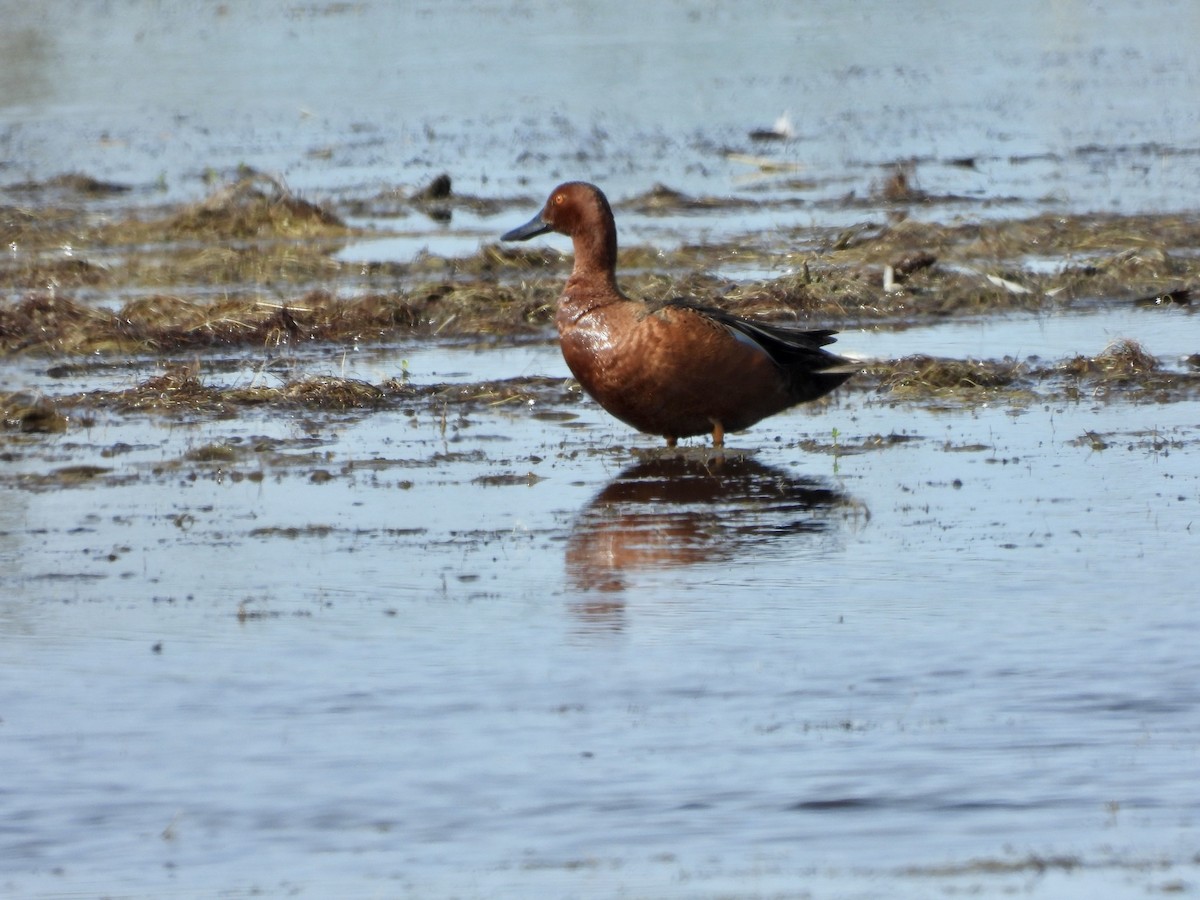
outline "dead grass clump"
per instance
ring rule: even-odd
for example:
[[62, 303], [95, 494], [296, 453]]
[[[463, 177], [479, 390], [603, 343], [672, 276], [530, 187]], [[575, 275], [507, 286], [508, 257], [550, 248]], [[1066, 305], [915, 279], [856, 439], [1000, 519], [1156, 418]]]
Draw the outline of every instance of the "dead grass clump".
[[137, 346], [146, 351], [158, 351], [191, 347], [266, 342], [273, 333], [284, 329], [275, 310], [261, 310], [254, 299], [231, 297], [208, 303], [165, 295], [155, 295], [130, 301], [118, 313], [118, 337], [130, 345]]
[[59, 433], [65, 431], [67, 424], [67, 418], [60, 413], [54, 403], [42, 398], [23, 393], [0, 394], [0, 422], [5, 428], [17, 430], [23, 433]]
[[123, 261], [120, 274], [125, 282], [156, 287], [169, 287], [179, 285], [269, 285], [279, 283], [330, 281], [342, 273], [344, 265], [331, 256], [339, 247], [326, 241], [292, 241], [288, 240], [235, 245], [215, 244], [199, 247], [167, 247], [155, 255], [135, 254]]
[[293, 194], [278, 180], [259, 173], [253, 173], [219, 190], [204, 200], [184, 209], [167, 221], [165, 231], [172, 237], [197, 237], [207, 239], [276, 236], [300, 237], [327, 232], [332, 229], [344, 230], [344, 223], [334, 214]]
[[206, 302], [161, 295], [131, 301], [118, 314], [123, 337], [148, 349], [165, 350], [195, 347], [249, 345], [276, 346], [320, 339], [365, 340], [377, 339], [397, 327], [411, 327], [416, 319], [404, 299], [396, 295], [378, 295], [352, 300], [340, 299], [325, 291], [313, 291], [289, 303], [274, 303], [250, 297], [227, 297], [214, 302]]
[[960, 395], [965, 399], [984, 391], [1010, 390], [1016, 386], [1022, 373], [1022, 364], [1011, 360], [993, 361], [959, 360], [916, 355], [890, 361], [877, 363], [867, 367], [867, 371], [880, 379], [880, 387], [900, 396], [909, 397], [938, 397], [948, 399]]
[[823, 314], [845, 317], [850, 311], [859, 312], [877, 307], [883, 299], [877, 286], [860, 277], [857, 272], [833, 268], [810, 272], [806, 265], [802, 271], [771, 280], [741, 286], [729, 293], [728, 298], [733, 308], [741, 314], [769, 315], [771, 311], [819, 311]]
[[126, 193], [131, 190], [131, 185], [104, 181], [83, 173], [75, 172], [62, 174], [40, 182], [24, 182], [9, 186], [9, 191], [28, 193], [37, 193], [49, 190], [86, 196], [107, 196]]
[[1200, 373], [1171, 371], [1160, 368], [1158, 361], [1132, 341], [1119, 341], [1097, 357], [1076, 357], [1037, 373], [1041, 377], [1049, 379], [1066, 377], [1062, 389], [1067, 399], [1081, 399], [1085, 387], [1091, 397], [1098, 399], [1124, 398], [1162, 403], [1193, 400], [1200, 395]]
[[880, 185], [873, 186], [872, 194], [878, 199], [891, 203], [919, 203], [928, 199], [928, 194], [916, 186], [916, 174], [915, 165], [910, 162], [896, 163], [888, 175]]
[[919, 285], [918, 299], [913, 308], [920, 313], [942, 317], [961, 315], [976, 315], [1019, 310], [1039, 310], [1055, 302], [1048, 294], [1050, 286], [1044, 277], [1028, 272], [1000, 269], [992, 272], [950, 271], [936, 273], [918, 272], [906, 283], [916, 290]]
[[557, 283], [542, 283], [508, 286], [482, 282], [429, 284], [415, 287], [406, 295], [405, 300], [420, 329], [435, 335], [508, 335], [529, 334], [542, 330], [552, 319], [555, 300], [562, 286]]
[[118, 314], [119, 338], [147, 350], [158, 351], [187, 348], [246, 345], [277, 346], [312, 340], [375, 340], [396, 329], [414, 327], [420, 319], [410, 303], [400, 295], [376, 295], [350, 300], [341, 299], [325, 291], [313, 291], [289, 303], [274, 303], [248, 297], [227, 297], [212, 303], [161, 295], [131, 301]]
[[94, 465], [83, 464], [63, 467], [53, 470], [49, 475], [41, 476], [34, 476], [33, 483], [35, 487], [45, 488], [50, 487], [67, 487], [76, 486], [89, 482], [102, 475], [110, 473], [113, 469]]
[[1193, 215], [1167, 215], [1112, 216], [1087, 216], [1063, 218], [1060, 234], [1068, 240], [1071, 249], [1086, 253], [1108, 253], [1122, 249], [1135, 252], [1167, 251], [1173, 248], [1191, 248], [1200, 243], [1200, 218]]
[[[200, 378], [198, 363], [175, 363], [138, 385], [125, 390], [91, 392], [61, 399], [64, 404], [93, 408], [113, 408], [125, 413], [142, 412], [228, 416], [239, 408], [271, 404], [299, 406], [310, 409], [329, 411], [380, 407], [392, 393], [413, 393], [401, 385], [386, 390], [363, 381], [329, 376], [308, 378], [287, 383], [281, 387], [257, 386], [220, 388], [205, 385]], [[203, 456], [204, 461], [224, 461], [224, 456]]]
[[0, 206], [0, 231], [4, 236], [4, 244], [9, 248], [14, 246], [22, 253], [59, 246], [71, 240], [82, 228], [82, 215], [78, 210], [57, 208], [31, 208], [11, 206]]
[[397, 329], [404, 330], [415, 328], [421, 323], [420, 304], [401, 293], [374, 293], [351, 299], [339, 298], [327, 291], [314, 291], [278, 308], [281, 319], [288, 322], [289, 332], [293, 338], [312, 339], [342, 339], [369, 340], [378, 338]]
[[651, 273], [624, 279], [625, 286], [628, 294], [653, 304], [664, 303], [674, 299], [682, 299], [702, 305], [727, 305], [730, 293], [737, 288], [736, 283], [702, 272], [691, 272], [678, 279], [667, 275]]
[[1145, 246], [1134, 249], [1124, 250], [1100, 259], [1093, 263], [1093, 268], [1097, 270], [1097, 274], [1123, 281], [1135, 281], [1143, 283], [1156, 283], [1166, 280], [1171, 280], [1186, 276], [1189, 268], [1185, 263], [1174, 260], [1163, 246]]
[[450, 403], [465, 406], [474, 405], [492, 407], [507, 405], [573, 403], [581, 396], [573, 380], [543, 376], [521, 376], [508, 379], [473, 383], [433, 386], [425, 391], [435, 402]]
[[[893, 262], [897, 257], [918, 253], [929, 253], [939, 258], [973, 238], [978, 232], [978, 226], [970, 225], [951, 226], [937, 223], [905, 219], [882, 225], [869, 222], [822, 234], [821, 245], [823, 252], [830, 254], [840, 265], [859, 264], [883, 264]], [[811, 233], [807, 229], [793, 234], [792, 240], [801, 240]]]
[[101, 230], [98, 237], [108, 244], [159, 243], [164, 239], [210, 241], [267, 238], [306, 238], [346, 233], [347, 228], [338, 216], [322, 207], [295, 195], [278, 180], [262, 173], [251, 172], [238, 180], [218, 190], [200, 202], [187, 206], [162, 220], [143, 221], [133, 220], [118, 222]]
[[385, 398], [385, 392], [380, 388], [362, 380], [332, 377], [313, 377], [286, 385], [281, 391], [282, 398], [310, 408], [329, 410], [339, 410], [357, 408], [371, 408], [379, 406]]
[[616, 204], [618, 209], [630, 209], [646, 215], [655, 215], [698, 210], [721, 209], [730, 209], [752, 205], [752, 201], [727, 196], [719, 197], [693, 197], [659, 183], [642, 194]]
[[1112, 343], [1100, 354], [1094, 357], [1076, 356], [1059, 365], [1059, 371], [1064, 374], [1076, 377], [1096, 377], [1106, 380], [1127, 381], [1157, 372], [1160, 367], [1159, 361], [1134, 340], [1122, 339]]
[[479, 274], [501, 270], [552, 270], [560, 268], [566, 269], [567, 255], [552, 248], [542, 248], [525, 246], [517, 247], [495, 244], [486, 244], [475, 256], [455, 261], [455, 270], [460, 273]]
[[[1184, 216], [1114, 217], [1046, 215], [1024, 220], [1011, 220], [949, 226], [908, 220], [883, 226], [859, 225], [833, 241], [827, 256], [837, 266], [880, 266], [933, 255], [938, 258], [938, 269], [914, 274], [915, 292], [925, 288], [938, 293], [966, 277], [963, 287], [987, 274], [1001, 274], [1009, 282], [1033, 289], [1029, 293], [1017, 294], [983, 285], [973, 302], [944, 304], [936, 300], [931, 304], [935, 314], [962, 310], [1025, 307], [1051, 299], [1057, 305], [1079, 298], [1116, 298], [1163, 293], [1200, 277], [1200, 260], [1190, 252], [1200, 241], [1200, 220]], [[1058, 272], [1045, 266], [1060, 259], [1063, 267]], [[1039, 261], [1036, 271], [1028, 267], [1029, 259]]]
[[149, 379], [133, 390], [140, 394], [163, 395], [172, 394], [179, 400], [200, 396], [208, 396], [210, 392], [202, 383], [199, 377], [198, 363], [170, 365], [160, 374]]
[[208, 413], [222, 409], [220, 391], [204, 386], [199, 377], [197, 363], [176, 363], [167, 366], [161, 373], [132, 388], [115, 391], [93, 391], [59, 399], [62, 404], [86, 408], [112, 408], [124, 413], [139, 412], [178, 413]]
[[108, 280], [110, 272], [102, 266], [96, 265], [84, 259], [71, 257], [47, 260], [28, 258], [22, 264], [9, 268], [0, 269], [0, 285], [19, 289], [41, 289], [52, 290], [60, 288], [97, 285]]
[[39, 293], [27, 297], [10, 306], [0, 306], [0, 350], [7, 352], [25, 351], [74, 353], [89, 350], [90, 338], [96, 332], [111, 329], [114, 320], [111, 313], [86, 306], [53, 294]]
[[226, 443], [213, 443], [194, 448], [184, 454], [184, 459], [194, 462], [230, 463], [236, 460], [241, 453], [238, 448]]
[[1126, 254], [1151, 258], [1158, 254], [1165, 255], [1173, 248], [1191, 248], [1200, 243], [1200, 217], [1174, 215], [1136, 216], [1111, 216], [1097, 215], [1069, 216], [1046, 214], [1029, 219], [992, 222], [974, 226], [975, 239], [963, 245], [964, 254], [984, 258], [1011, 259], [1027, 255], [1052, 256], [1103, 255], [1119, 257]]
[[70, 354], [128, 352], [155, 352], [202, 347], [248, 345], [275, 346], [313, 340], [376, 341], [401, 330], [433, 335], [500, 335], [529, 334], [542, 330], [550, 320], [557, 288], [550, 285], [499, 286], [487, 282], [423, 284], [406, 293], [372, 294], [355, 298], [340, 298], [327, 291], [313, 291], [285, 304], [251, 297], [227, 296], [211, 302], [165, 295], [134, 298], [117, 312], [95, 309], [52, 295], [34, 295], [12, 306], [0, 305], [0, 351]]
[[325, 291], [314, 291], [285, 305], [256, 302], [253, 310], [244, 310], [236, 321], [249, 328], [239, 336], [225, 333], [222, 342], [261, 342], [266, 345], [307, 340], [370, 341], [384, 339], [398, 330], [434, 335], [502, 335], [525, 334], [544, 328], [550, 319], [556, 288], [546, 286], [505, 287], [486, 282], [421, 284], [406, 292], [372, 294], [350, 299], [339, 298]]

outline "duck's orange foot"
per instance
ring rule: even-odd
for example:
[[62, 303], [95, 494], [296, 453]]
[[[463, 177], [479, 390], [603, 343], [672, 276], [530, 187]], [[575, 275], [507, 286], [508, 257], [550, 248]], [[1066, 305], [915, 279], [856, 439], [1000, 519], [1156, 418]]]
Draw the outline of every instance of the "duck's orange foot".
[[724, 430], [723, 425], [719, 422], [714, 422], [712, 434], [713, 444], [714, 448], [721, 448], [724, 444]]
[[668, 448], [675, 448], [677, 444], [677, 438], [673, 436], [666, 436], [666, 440]]

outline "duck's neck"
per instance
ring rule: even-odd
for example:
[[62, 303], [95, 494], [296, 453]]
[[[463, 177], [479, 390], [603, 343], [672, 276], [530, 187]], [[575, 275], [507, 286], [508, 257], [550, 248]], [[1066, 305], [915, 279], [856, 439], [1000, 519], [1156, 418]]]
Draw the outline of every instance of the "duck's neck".
[[617, 256], [617, 240], [614, 228], [600, 230], [579, 232], [572, 236], [574, 248], [574, 261], [570, 281], [596, 288], [609, 288], [612, 293], [620, 295], [616, 284], [615, 271]]

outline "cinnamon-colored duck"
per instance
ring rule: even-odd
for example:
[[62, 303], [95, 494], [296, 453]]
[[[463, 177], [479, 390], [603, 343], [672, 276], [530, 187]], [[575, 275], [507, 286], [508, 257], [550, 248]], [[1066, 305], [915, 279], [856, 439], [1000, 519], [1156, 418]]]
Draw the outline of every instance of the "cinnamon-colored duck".
[[552, 230], [573, 238], [574, 267], [557, 302], [556, 322], [565, 361], [586, 392], [611, 414], [640, 431], [665, 437], [671, 447], [679, 438], [710, 433], [715, 447], [722, 447], [726, 433], [740, 431], [769, 416], [832, 391], [853, 374], [848, 361], [821, 348], [834, 341], [832, 330], [801, 331], [754, 321], [678, 299], [656, 306], [624, 296], [616, 284], [617, 238], [614, 216], [605, 195], [591, 183], [569, 182], [555, 188], [541, 212], [529, 222], [502, 235], [502, 241], [525, 240]]

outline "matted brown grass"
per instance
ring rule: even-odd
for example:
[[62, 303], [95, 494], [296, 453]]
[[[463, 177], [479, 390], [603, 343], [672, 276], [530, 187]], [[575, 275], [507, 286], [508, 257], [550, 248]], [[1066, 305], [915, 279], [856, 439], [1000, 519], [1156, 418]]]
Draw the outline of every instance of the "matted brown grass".
[[[548, 387], [504, 383], [416, 388], [399, 381], [373, 385], [341, 379], [302, 379], [280, 387], [216, 388], [203, 382], [195, 365], [175, 360], [212, 349], [297, 347], [310, 342], [358, 344], [422, 337], [528, 336], [550, 334], [554, 304], [570, 269], [571, 255], [561, 249], [485, 242], [476, 253], [454, 258], [425, 253], [405, 262], [344, 263], [337, 254], [347, 241], [364, 235], [345, 223], [355, 204], [319, 203], [297, 196], [276, 178], [247, 170], [198, 202], [158, 207], [81, 174], [7, 190], [19, 205], [0, 206], [9, 251], [0, 258], [0, 354], [111, 360], [161, 354], [169, 367], [131, 390], [69, 397], [72, 410], [101, 404], [130, 411], [186, 411], [221, 414], [249, 406], [277, 404], [317, 409], [371, 409], [401, 401], [464, 405], [517, 402]], [[1200, 216], [1041, 216], [1000, 222], [939, 224], [892, 214], [839, 229], [798, 228], [667, 249], [637, 245], [621, 247], [620, 281], [627, 293], [653, 301], [681, 297], [743, 314], [819, 328], [868, 323], [897, 327], [1014, 310], [1053, 310], [1128, 303], [1189, 308], [1200, 279]], [[1198, 373], [1173, 372], [1138, 345], [1123, 341], [1095, 355], [1046, 364], [1005, 360], [948, 360], [919, 356], [868, 363], [846, 390], [871, 389], [898, 400], [929, 403], [1024, 402], [1032, 397], [1143, 395], [1158, 399], [1194, 395]], [[9, 394], [1, 406], [5, 431], [52, 432], [67, 426], [61, 400]], [[729, 198], [692, 197], [658, 186], [617, 206], [649, 214], [737, 206]], [[491, 214], [521, 204], [520, 199], [459, 198], [440, 180], [423, 191], [400, 192], [395, 204], [465, 203]], [[883, 193], [911, 201], [912, 181], [882, 186]]]
[[100, 229], [97, 238], [111, 244], [185, 239], [209, 242], [234, 239], [275, 238], [310, 238], [346, 233], [347, 229], [342, 219], [329, 209], [295, 195], [280, 180], [262, 173], [249, 171], [236, 181], [221, 187], [202, 200], [170, 212], [164, 218], [118, 221]]
[[0, 352], [50, 355], [77, 354], [155, 353], [202, 347], [275, 346], [312, 341], [382, 341], [399, 333], [440, 334], [536, 333], [548, 324], [553, 296], [550, 288], [517, 288], [472, 284], [425, 285], [408, 291], [340, 299], [326, 291], [312, 291], [287, 303], [237, 295], [209, 301], [159, 294], [133, 299], [115, 312], [54, 295], [33, 294], [11, 305], [0, 305]]

